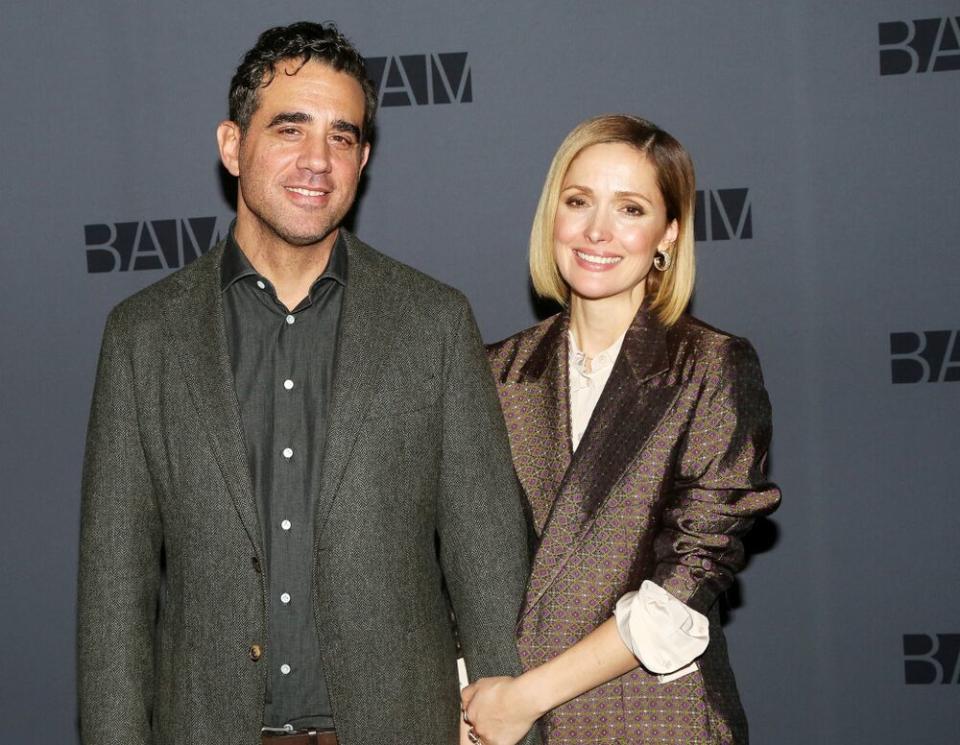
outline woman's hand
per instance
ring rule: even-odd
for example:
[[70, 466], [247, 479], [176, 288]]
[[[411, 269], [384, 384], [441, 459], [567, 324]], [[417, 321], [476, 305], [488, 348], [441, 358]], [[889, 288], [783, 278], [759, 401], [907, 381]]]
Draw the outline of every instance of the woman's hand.
[[465, 718], [482, 745], [514, 745], [522, 739], [542, 714], [532, 697], [528, 695], [520, 679], [509, 677], [482, 678], [462, 690], [462, 699]]
[[594, 688], [638, 667], [639, 662], [620, 637], [615, 618], [611, 617], [585, 637], [556, 657], [516, 678], [502, 677], [483, 678], [463, 689], [461, 695], [466, 719], [483, 745], [515, 745], [546, 712]]
[[458, 745], [474, 745], [473, 741], [470, 738], [469, 731], [470, 733], [470, 726], [466, 721], [463, 716], [461, 716], [459, 726], [459, 732]]

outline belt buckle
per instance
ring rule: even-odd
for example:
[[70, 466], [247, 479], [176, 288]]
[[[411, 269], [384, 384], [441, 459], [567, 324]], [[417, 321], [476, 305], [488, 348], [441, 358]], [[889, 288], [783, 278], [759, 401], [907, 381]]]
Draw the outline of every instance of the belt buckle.
[[261, 735], [274, 736], [282, 736], [296, 734], [299, 732], [290, 724], [286, 724], [281, 727], [261, 726]]
[[292, 724], [286, 724], [281, 727], [262, 726], [261, 731], [262, 735], [273, 736], [288, 736], [305, 735], [307, 736], [314, 735], [318, 736], [323, 735], [335, 734], [336, 730], [331, 728], [318, 729], [314, 727], [296, 729]]

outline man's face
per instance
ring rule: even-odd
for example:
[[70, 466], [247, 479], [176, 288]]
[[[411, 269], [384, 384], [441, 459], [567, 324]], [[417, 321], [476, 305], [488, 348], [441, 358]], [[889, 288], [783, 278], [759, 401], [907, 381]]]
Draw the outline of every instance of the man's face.
[[360, 144], [365, 101], [361, 86], [354, 78], [315, 61], [302, 64], [296, 59], [279, 61], [271, 82], [259, 90], [259, 104], [244, 134], [234, 122], [222, 122], [218, 130], [221, 158], [228, 171], [239, 178], [237, 236], [240, 243], [256, 243], [260, 248], [310, 246], [326, 241], [332, 246], [337, 228], [355, 200], [358, 182], [369, 153], [369, 144]]

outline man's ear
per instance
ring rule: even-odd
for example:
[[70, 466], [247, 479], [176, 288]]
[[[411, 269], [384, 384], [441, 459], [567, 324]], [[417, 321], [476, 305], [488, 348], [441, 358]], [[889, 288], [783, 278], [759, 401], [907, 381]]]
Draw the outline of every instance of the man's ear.
[[360, 163], [359, 170], [362, 174], [362, 172], [368, 160], [370, 154], [371, 146], [369, 141], [363, 144], [361, 154], [361, 158]]
[[235, 177], [239, 177], [239, 152], [242, 135], [238, 124], [229, 120], [224, 120], [218, 126], [216, 132], [221, 162], [227, 171]]

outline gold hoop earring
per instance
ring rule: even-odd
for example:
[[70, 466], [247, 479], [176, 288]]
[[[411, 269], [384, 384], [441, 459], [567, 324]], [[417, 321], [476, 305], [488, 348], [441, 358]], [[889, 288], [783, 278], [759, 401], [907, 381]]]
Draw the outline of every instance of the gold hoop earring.
[[672, 257], [670, 253], [661, 249], [658, 249], [653, 260], [653, 265], [656, 270], [663, 272], [669, 270], [672, 264]]

